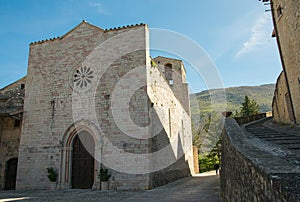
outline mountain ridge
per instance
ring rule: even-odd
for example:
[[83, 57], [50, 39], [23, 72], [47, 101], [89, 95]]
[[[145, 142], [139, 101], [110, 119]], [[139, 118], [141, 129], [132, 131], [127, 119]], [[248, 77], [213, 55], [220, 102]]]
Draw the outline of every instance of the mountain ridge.
[[[225, 91], [227, 104], [227, 111], [233, 111], [231, 112], [240, 111], [241, 103], [244, 101], [244, 97], [247, 95], [250, 99], [254, 99], [258, 103], [260, 107], [260, 111], [263, 112], [272, 111], [272, 102], [275, 88], [275, 84], [264, 84], [257, 86], [247, 86], [229, 87], [224, 89]], [[214, 93], [223, 89], [214, 89], [210, 90], [206, 90], [196, 93], [190, 94], [195, 97], [199, 105], [200, 106], [195, 106], [191, 105], [191, 111], [195, 110], [198, 111], [193, 113], [197, 113], [205, 114], [209, 113], [211, 110], [210, 92]], [[199, 107], [198, 110], [194, 107]]]

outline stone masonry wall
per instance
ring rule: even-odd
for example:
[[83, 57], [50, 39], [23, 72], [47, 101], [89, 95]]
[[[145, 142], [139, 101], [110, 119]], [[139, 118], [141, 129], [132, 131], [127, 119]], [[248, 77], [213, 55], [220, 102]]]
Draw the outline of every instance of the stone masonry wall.
[[[153, 59], [155, 62], [161, 73], [161, 74], [166, 75], [166, 72], [165, 65], [170, 64], [172, 65], [172, 70], [171, 72], [172, 76], [173, 84], [169, 85], [178, 100], [181, 104], [185, 111], [190, 114], [190, 107], [188, 89], [188, 85], [186, 81], [186, 74], [184, 66], [182, 61], [181, 60], [173, 59], [159, 56]], [[166, 82], [168, 83], [169, 82], [166, 78]]]
[[[147, 154], [149, 151], [149, 139], [140, 139], [150, 131], [144, 130], [145, 134], [142, 133], [135, 138], [135, 135], [139, 134], [139, 129], [149, 126], [149, 108], [150, 104], [147, 95], [146, 86], [142, 85], [131, 91], [129, 86], [134, 86], [134, 80], [143, 80], [146, 84], [145, 61], [146, 61], [145, 50], [141, 50], [133, 53], [125, 54], [122, 58], [115, 61], [108, 69], [100, 80], [101, 84], [98, 86], [96, 94], [96, 110], [102, 112], [97, 115], [97, 121], [101, 129], [101, 135], [103, 139], [102, 160], [105, 166], [114, 168], [110, 170], [119, 189], [125, 190], [134, 189], [148, 189], [149, 185], [148, 174], [127, 174], [124, 172], [132, 173], [148, 169], [149, 164], [136, 164], [134, 161], [138, 159], [139, 154]], [[134, 72], [136, 67], [144, 67], [138, 72]], [[109, 96], [109, 99], [104, 98]]]
[[21, 134], [22, 120], [22, 111], [24, 99], [24, 89], [21, 89], [21, 84], [25, 84], [26, 79], [25, 77], [21, 79], [8, 86], [7, 86], [0, 90], [0, 95], [6, 99], [0, 99], [0, 190], [5, 188], [5, 182], [7, 177], [5, 174], [7, 168], [7, 164], [9, 160], [14, 158], [18, 158], [19, 146], [20, 138]]
[[73, 123], [72, 112], [72, 90], [69, 84], [69, 78], [72, 73], [73, 69], [80, 67], [85, 58], [93, 49], [99, 43], [105, 39], [99, 35], [99, 30], [94, 28], [90, 29], [89, 25], [81, 24], [79, 28], [63, 37], [63, 38], [36, 44], [31, 44], [30, 48], [28, 70], [24, 109], [23, 128], [21, 137], [18, 167], [17, 185], [17, 189], [36, 189], [47, 188], [50, 186], [45, 172], [46, 168], [51, 166], [57, 169], [60, 168], [60, 153], [62, 137], [68, 127]]
[[194, 146], [193, 147], [193, 157], [194, 163], [193, 161], [194, 166], [194, 170], [195, 174], [199, 174], [200, 173], [199, 162], [199, 156], [198, 147]]
[[262, 113], [248, 116], [244, 117], [236, 117], [234, 118], [239, 125], [243, 125], [257, 120], [267, 117], [271, 117], [272, 116], [272, 112], [265, 112], [267, 113]]
[[[281, 49], [283, 59], [286, 71], [288, 82], [290, 88], [292, 100], [293, 107], [295, 112], [296, 122], [299, 123], [300, 121], [300, 59], [299, 55], [300, 51], [300, 39], [299, 35], [300, 31], [300, 2], [296, 0], [272, 0], [272, 13], [275, 19], [277, 30], [277, 37], [279, 41]], [[284, 115], [287, 117], [288, 115]]]
[[15, 119], [8, 117], [1, 117], [0, 115], [0, 190], [5, 188], [5, 182], [6, 178], [5, 174], [7, 163], [7, 161], [13, 158], [18, 158], [19, 145], [21, 132], [21, 125], [20, 125], [16, 127], [15, 124]]
[[[129, 70], [138, 66], [145, 66], [146, 61], [145, 44], [145, 25], [128, 28], [105, 31], [99, 28], [84, 22], [60, 38], [31, 44], [30, 51], [24, 110], [24, 121], [20, 146], [17, 182], [17, 189], [47, 189], [50, 185], [45, 172], [46, 168], [51, 166], [59, 171], [59, 185], [66, 188], [70, 188], [70, 172], [68, 164], [71, 159], [67, 159], [70, 149], [66, 142], [68, 129], [75, 123], [83, 123], [87, 120], [92, 123], [99, 124], [93, 132], [94, 138], [98, 140], [95, 144], [102, 148], [101, 152], [95, 155], [102, 155], [101, 159], [104, 163], [113, 162], [127, 170], [134, 169], [125, 155], [122, 159], [120, 153], [114, 153], [113, 148], [134, 149], [130, 152], [148, 152], [148, 141], [139, 141], [129, 138], [120, 130], [114, 127], [115, 125], [112, 113], [112, 90], [117, 83]], [[127, 175], [122, 172], [110, 171], [119, 185], [118, 189], [144, 189], [148, 187], [148, 175]], [[89, 82], [80, 82], [73, 76], [84, 72], [88, 75], [93, 74]], [[139, 113], [146, 115], [140, 118], [140, 124], [148, 122], [147, 109], [142, 105]], [[146, 92], [141, 91], [137, 95], [137, 103], [143, 102], [147, 96]], [[126, 32], [130, 33], [113, 40], [106, 40]], [[133, 46], [138, 49], [133, 53], [127, 53], [123, 50], [131, 50]], [[100, 164], [96, 164], [94, 174], [96, 183], [96, 173]], [[92, 124], [82, 124], [88, 130]], [[146, 73], [139, 75], [145, 81]], [[104, 75], [109, 76], [98, 78], [98, 75]], [[106, 65], [109, 69], [103, 69]], [[103, 56], [94, 57], [98, 54]], [[117, 57], [119, 52], [121, 57]], [[129, 31], [136, 30], [136, 32]]]
[[[166, 81], [164, 74], [158, 66], [152, 66], [147, 68], [147, 80], [148, 86], [147, 90], [152, 106], [153, 113], [155, 113], [151, 120], [154, 118], [161, 124], [161, 133], [158, 129], [160, 125], [152, 128], [151, 135], [156, 135], [159, 131], [158, 138], [155, 142], [152, 142], [152, 148], [156, 148], [158, 144], [164, 143], [165, 148], [159, 148], [160, 150], [156, 151], [157, 157], [153, 157], [151, 164], [156, 165], [160, 165], [163, 169], [151, 174], [151, 179], [152, 187], [161, 185], [175, 180], [184, 177], [188, 176], [194, 173], [192, 140], [191, 129], [191, 120], [188, 112], [184, 106], [189, 106], [189, 102], [185, 103], [182, 103], [183, 99], [188, 100], [188, 98], [177, 99], [177, 95], [183, 95], [185, 91], [177, 89], [177, 92], [173, 93], [173, 88]], [[182, 79], [178, 80], [174, 79], [174, 86], [184, 85]]]
[[272, 104], [273, 118], [274, 122], [280, 123], [284, 123], [289, 124], [293, 122], [292, 108], [291, 107], [290, 96], [289, 96], [286, 84], [285, 76], [283, 72], [281, 72], [281, 73], [277, 80]]
[[[112, 189], [124, 190], [135, 189], [147, 189], [173, 181], [178, 178], [190, 175], [193, 168], [193, 159], [191, 133], [191, 123], [189, 115], [189, 103], [185, 72], [181, 77], [175, 95], [159, 70], [152, 67], [149, 54], [148, 29], [146, 25], [138, 25], [109, 30], [105, 30], [83, 22], [62, 37], [44, 41], [32, 43], [30, 49], [28, 72], [26, 87], [23, 124], [20, 147], [17, 183], [17, 189], [46, 189], [51, 187], [45, 171], [47, 167], [54, 167], [58, 172], [58, 188], [72, 188], [72, 139], [77, 133], [84, 131], [91, 135], [95, 142], [94, 188], [99, 188], [99, 180], [96, 176], [102, 164], [107, 167], [111, 176], [110, 183]], [[160, 129], [157, 134], [156, 127]]]
[[[223, 201], [227, 202], [238, 201], [299, 201], [299, 193], [293, 192], [293, 180], [296, 178], [300, 179], [299, 170], [290, 162], [284, 158], [280, 157], [280, 152], [275, 148], [250, 136], [248, 137], [233, 119], [226, 119], [225, 128], [222, 135], [222, 160], [221, 164], [222, 168], [221, 179], [221, 194]], [[298, 190], [296, 186], [294, 190]]]

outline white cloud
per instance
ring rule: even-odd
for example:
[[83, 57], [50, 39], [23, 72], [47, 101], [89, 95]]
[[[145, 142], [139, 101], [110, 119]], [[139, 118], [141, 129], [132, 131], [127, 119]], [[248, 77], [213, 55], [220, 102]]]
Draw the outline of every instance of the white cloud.
[[105, 8], [102, 3], [95, 1], [91, 1], [89, 4], [89, 6], [95, 9], [97, 13], [107, 15], [109, 15], [109, 13]]
[[269, 15], [265, 13], [265, 14], [260, 17], [257, 21], [252, 28], [252, 34], [249, 39], [245, 42], [244, 43], [242, 48], [237, 52], [236, 57], [238, 57], [251, 51], [259, 49], [264, 48], [266, 44], [267, 44], [269, 40], [270, 42], [271, 32], [270, 30], [272, 29], [270, 25], [271, 20]]

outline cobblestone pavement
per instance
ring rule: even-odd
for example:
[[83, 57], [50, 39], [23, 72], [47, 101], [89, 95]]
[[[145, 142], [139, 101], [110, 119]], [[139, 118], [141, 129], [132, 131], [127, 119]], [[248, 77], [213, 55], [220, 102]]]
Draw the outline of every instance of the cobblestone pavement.
[[143, 191], [102, 191], [80, 190], [71, 189], [69, 190], [60, 190], [52, 191], [48, 190], [32, 191], [0, 191], [0, 202], [5, 201], [78, 201], [82, 202], [86, 201], [113, 202], [121, 201], [124, 202], [141, 202], [139, 201], [148, 202], [174, 202], [178, 201], [189, 202], [214, 202], [221, 201], [219, 197], [219, 176], [215, 175], [214, 171], [183, 179], [174, 182], [151, 190]]
[[219, 197], [220, 186], [219, 185], [219, 176], [215, 175], [215, 171], [195, 176], [192, 178], [188, 178], [176, 181], [176, 182], [151, 190], [141, 194], [136, 195], [124, 201], [125, 202], [137, 201], [150, 202], [156, 201], [159, 202], [179, 202], [183, 201], [190, 202], [216, 202], [221, 201]]

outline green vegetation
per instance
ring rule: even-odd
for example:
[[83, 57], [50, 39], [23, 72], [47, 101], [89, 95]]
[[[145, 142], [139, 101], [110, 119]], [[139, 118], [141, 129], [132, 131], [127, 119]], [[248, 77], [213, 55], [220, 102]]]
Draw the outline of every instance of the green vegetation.
[[[225, 89], [227, 104], [227, 111], [235, 112], [236, 111], [240, 111], [240, 107], [246, 95], [251, 98], [255, 100], [259, 106], [259, 111], [263, 113], [272, 110], [272, 102], [275, 86], [275, 84], [266, 84], [268, 85], [256, 86], [247, 86], [227, 88]], [[211, 103], [210, 94], [208, 90], [197, 93], [191, 95], [197, 100], [195, 101], [191, 100], [191, 108], [192, 114], [197, 116], [206, 118], [212, 110]], [[215, 89], [211, 92], [215, 92], [219, 89]]]
[[255, 100], [253, 98], [252, 100], [246, 95], [243, 104], [242, 102], [241, 110], [240, 112], [236, 112], [235, 116], [245, 117], [248, 116], [253, 115], [261, 113], [260, 112], [259, 106]]
[[151, 67], [157, 67], [157, 65], [154, 60], [151, 60]]
[[[220, 112], [214, 112], [211, 103], [210, 94], [208, 90], [192, 95], [194, 99], [191, 99], [192, 125], [193, 143], [199, 150], [199, 160], [200, 172], [212, 171], [215, 163], [220, 164], [221, 148], [221, 140], [220, 138], [224, 121]], [[237, 87], [225, 89], [227, 104], [227, 111], [232, 111], [237, 113], [235, 115], [247, 116], [246, 115], [256, 114], [260, 112], [264, 112], [271, 111], [271, 106], [275, 85], [273, 84], [268, 84], [268, 85], [249, 87]], [[219, 90], [218, 89], [212, 90], [214, 95]]]
[[193, 144], [195, 146], [197, 146], [200, 151], [200, 153], [210, 153], [214, 147], [215, 147], [218, 142], [223, 128], [223, 124], [224, 122], [221, 115], [214, 112], [211, 112], [208, 117], [204, 119], [201, 119], [199, 123], [196, 125], [192, 124]]
[[47, 169], [46, 167], [47, 174], [47, 178], [48, 176], [49, 181], [54, 182], [58, 181], [57, 180], [58, 174], [56, 170], [52, 167], [48, 167]]
[[214, 164], [220, 164], [220, 161], [217, 155], [207, 154], [203, 154], [205, 155], [199, 155], [199, 163], [200, 173], [209, 171], [214, 170]]
[[207, 118], [200, 122], [200, 123], [196, 128], [193, 124], [192, 130], [193, 128], [193, 144], [198, 147], [199, 151], [199, 162], [200, 172], [204, 172], [208, 171], [213, 170], [214, 164], [216, 163], [220, 164], [221, 148], [221, 140], [220, 138], [223, 126], [223, 119], [220, 114], [218, 114], [214, 112], [212, 112]]
[[108, 169], [107, 169], [102, 166], [101, 166], [100, 170], [97, 174], [99, 179], [100, 179], [101, 182], [105, 182], [108, 181], [111, 176], [112, 175], [108, 174]]

